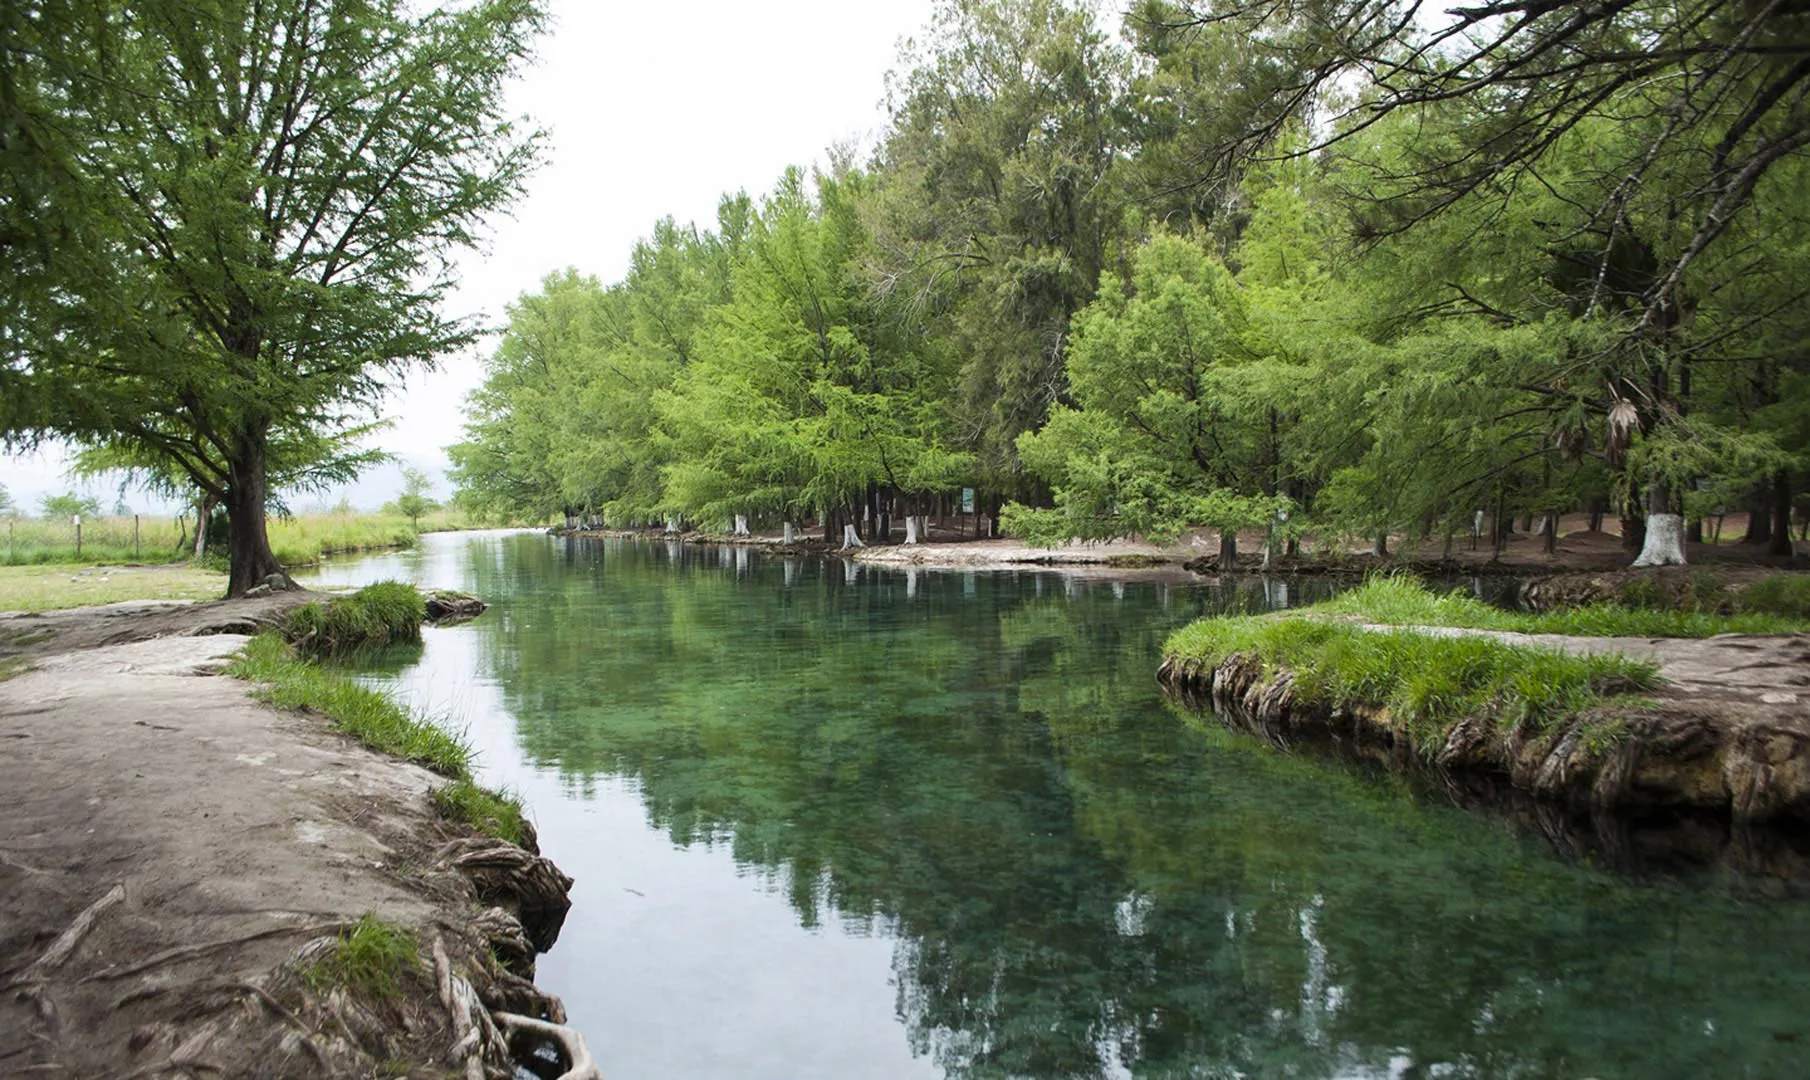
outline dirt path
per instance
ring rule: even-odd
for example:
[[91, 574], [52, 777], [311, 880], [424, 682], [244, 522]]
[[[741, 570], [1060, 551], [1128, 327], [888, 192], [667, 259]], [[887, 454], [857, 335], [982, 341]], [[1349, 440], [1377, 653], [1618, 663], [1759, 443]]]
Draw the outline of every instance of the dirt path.
[[[359, 747], [313, 716], [275, 711], [251, 701], [247, 683], [214, 674], [244, 637], [195, 631], [233, 620], [259, 621], [270, 604], [229, 612], [186, 609], [79, 613], [28, 621], [58, 630], [31, 655], [32, 668], [0, 685], [0, 974], [0, 1075], [117, 1076], [172, 1074], [255, 1076], [367, 1075], [385, 1056], [420, 1065], [408, 1075], [441, 1075], [462, 1027], [425, 959], [424, 991], [369, 1006], [333, 999], [314, 1011], [302, 1001], [294, 956], [308, 941], [341, 931], [366, 913], [444, 939], [455, 970], [468, 971], [486, 945], [471, 883], [444, 865], [442, 842], [463, 843], [431, 811], [425, 794], [438, 777]], [[169, 635], [125, 644], [93, 645], [129, 628]]]

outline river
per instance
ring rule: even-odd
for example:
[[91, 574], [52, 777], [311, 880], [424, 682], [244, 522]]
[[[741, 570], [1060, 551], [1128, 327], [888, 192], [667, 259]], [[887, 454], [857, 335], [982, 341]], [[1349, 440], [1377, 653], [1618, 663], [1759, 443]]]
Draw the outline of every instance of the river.
[[425, 648], [367, 665], [363, 674], [472, 740], [483, 781], [512, 788], [528, 805], [546, 853], [577, 880], [561, 941], [539, 964], [539, 983], [562, 996], [611, 1080], [836, 1078], [1323, 1077], [1799, 1077], [1810, 1075], [1810, 902], [1797, 885], [1712, 867], [1614, 866], [1587, 854], [1565, 854], [1492, 812], [1462, 809], [1382, 771], [1312, 755], [1283, 755], [1166, 703], [1152, 677], [1164, 635], [1199, 614], [1280, 602], [1278, 583], [1219, 588], [1075, 580], [1051, 573], [895, 571], [732, 549], [494, 533], [429, 535], [418, 550], [327, 564], [308, 583], [344, 586], [388, 578], [472, 591], [494, 606], [473, 624], [425, 631]]

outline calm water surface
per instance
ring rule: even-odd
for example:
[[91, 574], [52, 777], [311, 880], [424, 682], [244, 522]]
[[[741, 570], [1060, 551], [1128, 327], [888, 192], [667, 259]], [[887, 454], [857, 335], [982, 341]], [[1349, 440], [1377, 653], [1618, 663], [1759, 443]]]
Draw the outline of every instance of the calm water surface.
[[578, 880], [560, 944], [540, 961], [540, 982], [563, 996], [611, 1080], [950, 1077], [1810, 1077], [1810, 904], [1779, 884], [1710, 871], [1636, 877], [1561, 857], [1500, 819], [1415, 796], [1401, 781], [1319, 758], [1281, 756], [1167, 706], [1151, 678], [1164, 634], [1199, 613], [1279, 602], [1279, 585], [1221, 589], [1072, 582], [1054, 574], [894, 572], [729, 550], [508, 533], [430, 536], [421, 551], [328, 565], [314, 580], [347, 585], [389, 577], [474, 591], [495, 606], [471, 625], [429, 631], [421, 654], [369, 673], [473, 739], [484, 780], [514, 787], [532, 808], [546, 853]]

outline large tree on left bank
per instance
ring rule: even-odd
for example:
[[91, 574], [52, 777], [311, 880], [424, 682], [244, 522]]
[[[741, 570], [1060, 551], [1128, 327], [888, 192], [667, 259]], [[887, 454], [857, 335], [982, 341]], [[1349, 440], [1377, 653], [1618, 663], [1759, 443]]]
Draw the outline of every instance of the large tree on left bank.
[[52, 6], [6, 5], [0, 23], [0, 276], [7, 288], [0, 346], [0, 437], [17, 446], [53, 436], [163, 460], [225, 506], [230, 517], [231, 596], [280, 571], [266, 536], [272, 444], [303, 434], [328, 435], [368, 418], [395, 377], [471, 342], [478, 325], [443, 313], [454, 253], [471, 245], [484, 219], [517, 196], [542, 141], [504, 112], [504, 89], [527, 60], [545, 17], [537, 0], [471, 0], [426, 11], [398, 0], [154, 0], [131, 5], [81, 0]]

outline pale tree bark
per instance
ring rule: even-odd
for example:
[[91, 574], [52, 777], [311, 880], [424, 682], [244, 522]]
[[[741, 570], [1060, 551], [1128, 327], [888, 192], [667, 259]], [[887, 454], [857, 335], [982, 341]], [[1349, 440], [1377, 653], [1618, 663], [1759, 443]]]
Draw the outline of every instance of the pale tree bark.
[[1682, 515], [1669, 512], [1669, 485], [1660, 480], [1650, 484], [1648, 495], [1648, 512], [1645, 523], [1645, 535], [1640, 553], [1632, 565], [1638, 567], [1686, 564], [1684, 545], [1684, 520]]
[[843, 542], [841, 550], [848, 550], [867, 546], [860, 538], [854, 523], [844, 524]]
[[749, 536], [750, 532], [746, 515], [736, 514], [733, 520], [733, 527], [732, 534], [736, 536]]
[[783, 544], [788, 546], [792, 545], [796, 542], [797, 536], [794, 524], [790, 519], [783, 522]]
[[905, 519], [906, 532], [903, 544], [908, 545], [916, 545], [921, 543], [923, 538], [922, 517], [918, 515], [908, 514]]

